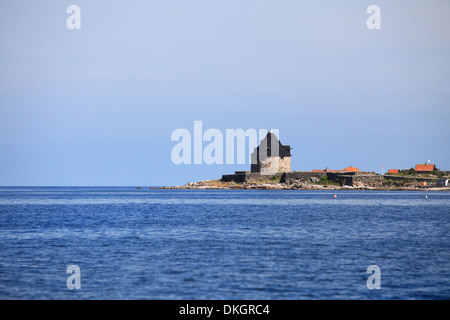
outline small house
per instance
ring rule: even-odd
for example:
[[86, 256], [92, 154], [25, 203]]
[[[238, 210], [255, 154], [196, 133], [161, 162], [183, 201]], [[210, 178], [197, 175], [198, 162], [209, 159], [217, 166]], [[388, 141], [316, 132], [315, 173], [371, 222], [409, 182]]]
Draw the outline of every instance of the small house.
[[436, 170], [436, 166], [433, 164], [416, 164], [415, 168], [415, 172], [424, 173], [430, 173], [435, 170]]

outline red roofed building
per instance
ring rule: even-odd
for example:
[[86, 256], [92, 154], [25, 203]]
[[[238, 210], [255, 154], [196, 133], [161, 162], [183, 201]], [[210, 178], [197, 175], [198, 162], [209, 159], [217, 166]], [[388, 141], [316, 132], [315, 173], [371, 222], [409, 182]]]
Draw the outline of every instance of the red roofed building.
[[347, 167], [342, 170], [342, 171], [347, 172], [360, 172], [360, 170], [358, 168], [350, 166], [351, 167]]
[[437, 167], [433, 164], [427, 164], [419, 165], [421, 164], [416, 164], [415, 168], [415, 172], [431, 172], [435, 170], [436, 168]]
[[347, 167], [341, 170], [330, 170], [327, 168], [324, 170], [313, 170], [310, 172], [329, 172], [333, 173], [348, 172], [360, 172], [360, 170], [358, 168], [350, 166], [351, 167]]
[[399, 173], [399, 169], [390, 169], [389, 168], [388, 173]]

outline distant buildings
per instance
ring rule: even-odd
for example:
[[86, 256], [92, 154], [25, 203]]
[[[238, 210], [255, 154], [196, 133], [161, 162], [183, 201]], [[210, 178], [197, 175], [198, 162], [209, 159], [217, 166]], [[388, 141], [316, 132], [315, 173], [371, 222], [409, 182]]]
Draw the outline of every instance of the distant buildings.
[[401, 173], [406, 174], [413, 174], [418, 173], [416, 174], [425, 173], [432, 173], [436, 171], [440, 171], [440, 169], [436, 168], [436, 164], [430, 164], [426, 163], [424, 164], [417, 164], [416, 163], [415, 168], [407, 169], [399, 170], [401, 169], [389, 169], [387, 173], [388, 174], [397, 174]]

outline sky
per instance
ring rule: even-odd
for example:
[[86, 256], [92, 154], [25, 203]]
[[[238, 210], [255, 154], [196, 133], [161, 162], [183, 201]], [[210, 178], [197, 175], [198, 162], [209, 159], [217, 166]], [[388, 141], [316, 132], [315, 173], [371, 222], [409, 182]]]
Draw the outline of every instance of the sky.
[[[366, 171], [380, 172], [392, 168], [409, 168], [429, 160], [443, 170], [450, 170], [449, 126], [450, 114], [450, 2], [446, 0], [420, 1], [345, 0], [341, 1], [255, 0], [204, 0], [26, 1], [2, 0], [0, 6], [0, 186], [151, 186], [176, 185], [207, 179], [215, 179], [238, 170], [250, 170], [250, 164], [173, 164], [170, 153], [177, 143], [170, 140], [173, 130], [184, 128], [193, 133], [194, 121], [202, 121], [203, 129], [216, 128], [225, 134], [226, 129], [278, 129], [281, 142], [292, 147], [292, 170], [339, 169], [352, 165]], [[381, 29], [369, 30], [366, 25], [368, 6], [374, 4], [381, 8]], [[80, 6], [81, 29], [69, 30], [66, 25], [68, 5]]]

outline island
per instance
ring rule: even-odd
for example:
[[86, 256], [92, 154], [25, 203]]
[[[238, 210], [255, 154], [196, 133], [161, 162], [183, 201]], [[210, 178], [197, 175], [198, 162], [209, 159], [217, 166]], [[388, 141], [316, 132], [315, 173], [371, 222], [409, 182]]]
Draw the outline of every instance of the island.
[[326, 167], [325, 169], [306, 171], [291, 171], [291, 149], [289, 145], [283, 145], [272, 131], [269, 131], [258, 147], [256, 147], [251, 155], [251, 171], [237, 171], [233, 174], [227, 174], [218, 179], [187, 183], [181, 186], [162, 187], [158, 189], [253, 189], [276, 190], [295, 190], [299, 189], [310, 190], [418, 190], [441, 191], [450, 191], [449, 181], [450, 177], [450, 171], [441, 171], [433, 163], [417, 164], [415, 168], [405, 169], [389, 169], [385, 175], [369, 171], [362, 171], [352, 165], [340, 170], [331, 170]]

